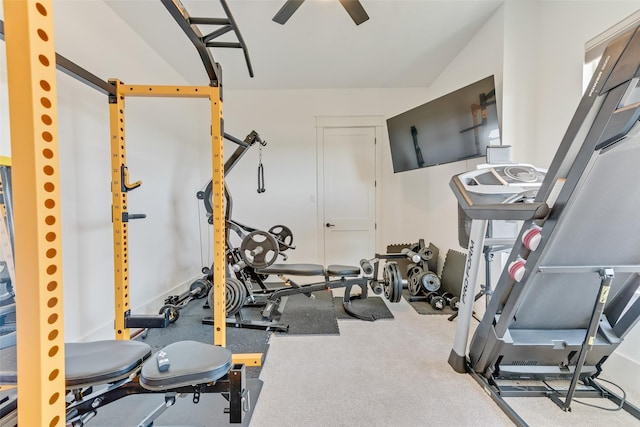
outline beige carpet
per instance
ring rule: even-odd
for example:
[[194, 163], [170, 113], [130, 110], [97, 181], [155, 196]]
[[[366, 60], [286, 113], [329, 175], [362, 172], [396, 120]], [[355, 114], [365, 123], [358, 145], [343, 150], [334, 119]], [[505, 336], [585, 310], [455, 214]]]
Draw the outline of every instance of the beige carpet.
[[[513, 424], [469, 375], [456, 373], [446, 364], [455, 331], [455, 323], [448, 321], [446, 316], [420, 316], [403, 300], [397, 304], [389, 305], [396, 319], [370, 322], [348, 320], [339, 322], [340, 336], [271, 336], [269, 349], [260, 377], [264, 383], [250, 425], [254, 427], [289, 426], [509, 426]], [[531, 426], [566, 426], [570, 425], [593, 426], [640, 426], [640, 422], [623, 411], [609, 412], [574, 404], [571, 413], [565, 413], [546, 398], [515, 398], [508, 401]], [[609, 403], [598, 399], [593, 403]]]

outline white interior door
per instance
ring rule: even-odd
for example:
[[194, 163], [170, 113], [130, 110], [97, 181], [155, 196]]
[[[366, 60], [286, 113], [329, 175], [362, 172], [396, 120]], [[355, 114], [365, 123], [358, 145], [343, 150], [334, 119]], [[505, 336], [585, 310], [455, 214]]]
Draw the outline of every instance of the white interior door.
[[375, 127], [348, 127], [344, 128], [323, 128], [323, 164], [324, 216], [323, 220], [324, 238], [324, 265], [337, 264], [358, 265], [360, 259], [372, 257], [375, 250], [375, 229], [376, 225], [375, 214], [376, 175], [375, 158]]

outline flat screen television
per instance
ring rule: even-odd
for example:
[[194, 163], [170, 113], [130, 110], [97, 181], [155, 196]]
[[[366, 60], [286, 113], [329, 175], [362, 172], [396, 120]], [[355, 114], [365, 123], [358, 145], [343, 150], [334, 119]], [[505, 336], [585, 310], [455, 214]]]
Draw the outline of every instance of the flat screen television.
[[493, 75], [388, 119], [387, 123], [394, 173], [479, 157], [485, 156], [487, 145], [496, 145], [500, 143], [500, 133], [497, 112], [494, 77]]

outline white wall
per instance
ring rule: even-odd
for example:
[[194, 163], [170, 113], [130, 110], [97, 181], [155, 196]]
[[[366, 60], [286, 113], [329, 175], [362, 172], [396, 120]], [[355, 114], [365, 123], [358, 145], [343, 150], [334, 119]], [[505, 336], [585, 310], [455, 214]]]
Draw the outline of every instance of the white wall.
[[[129, 193], [129, 213], [147, 213], [147, 219], [130, 222], [130, 300], [133, 313], [154, 313], [162, 304], [164, 295], [177, 293], [175, 287], [199, 273], [201, 266], [197, 201], [194, 195], [206, 181], [207, 166], [210, 173], [209, 103], [205, 100], [166, 100], [154, 99], [126, 99], [126, 127], [128, 164], [131, 181], [142, 180], [142, 187]], [[63, 269], [65, 313], [65, 340], [113, 338], [114, 305], [113, 264], [110, 180], [109, 118], [107, 97], [58, 71], [58, 92], [62, 222], [63, 232]], [[147, 45], [101, 1], [66, 1], [54, 3], [56, 51], [103, 79], [116, 78], [130, 84], [185, 84], [184, 80]], [[2, 132], [0, 146], [8, 147], [8, 115], [4, 108], [0, 116]], [[3, 70], [0, 106], [6, 103], [6, 78]]]
[[[290, 262], [320, 262], [317, 245], [318, 236], [317, 220], [316, 141], [315, 116], [346, 116], [381, 115], [387, 117], [422, 103], [426, 95], [426, 88], [408, 88], [404, 89], [303, 90], [279, 91], [225, 91], [225, 125], [228, 132], [241, 138], [253, 128], [269, 143], [263, 151], [263, 161], [265, 170], [266, 192], [260, 195], [256, 191], [258, 150], [254, 147], [230, 174], [226, 179], [234, 199], [234, 219], [262, 229], [267, 229], [275, 224], [285, 224], [293, 230], [296, 251], [290, 251]], [[387, 134], [385, 130], [381, 145], [383, 170], [392, 171]], [[393, 205], [384, 198], [384, 216], [393, 209], [404, 210], [407, 206]], [[386, 195], [387, 172], [381, 184]], [[379, 249], [388, 243], [386, 237], [384, 242], [377, 242]], [[374, 255], [361, 254], [361, 258]], [[386, 225], [386, 217], [381, 219]]]

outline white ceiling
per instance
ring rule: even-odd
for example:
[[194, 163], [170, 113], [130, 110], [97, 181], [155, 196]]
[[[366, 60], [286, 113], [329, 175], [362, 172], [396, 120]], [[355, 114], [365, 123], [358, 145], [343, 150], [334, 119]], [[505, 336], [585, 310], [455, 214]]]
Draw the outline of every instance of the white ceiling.
[[[213, 57], [223, 68], [223, 85], [228, 89], [387, 88], [428, 86], [465, 45], [504, 1], [492, 0], [360, 0], [371, 19], [357, 27], [337, 0], [306, 0], [284, 26], [271, 20], [286, 0], [228, 0], [229, 6], [248, 48], [255, 74], [253, 79], [249, 77], [241, 49], [213, 49]], [[135, 1], [105, 0], [108, 5], [191, 84], [208, 84], [208, 79], [195, 49], [159, 0], [139, 0]], [[225, 18], [219, 2], [215, 0], [182, 0], [191, 17]], [[202, 33], [207, 34], [218, 27], [199, 27]], [[217, 40], [234, 42], [230, 33]]]

